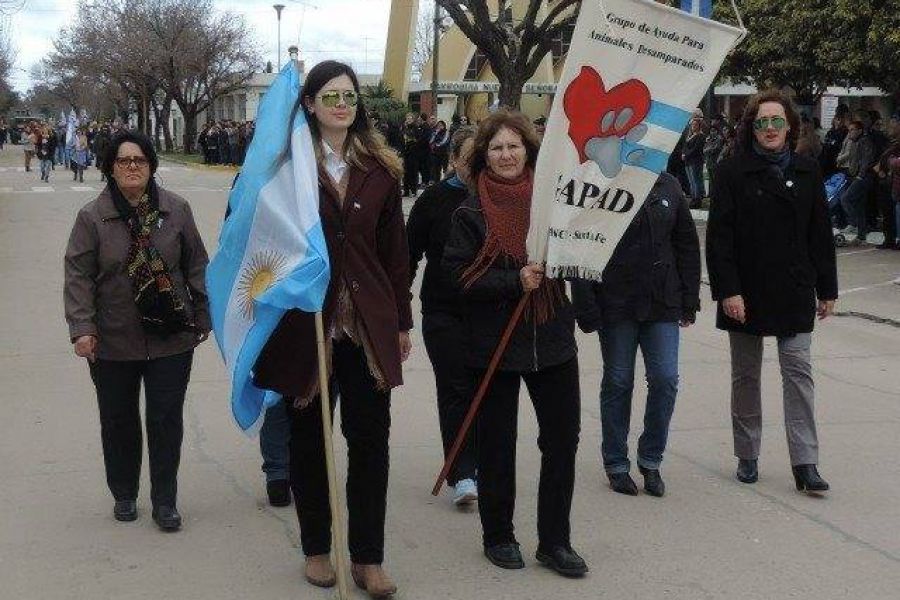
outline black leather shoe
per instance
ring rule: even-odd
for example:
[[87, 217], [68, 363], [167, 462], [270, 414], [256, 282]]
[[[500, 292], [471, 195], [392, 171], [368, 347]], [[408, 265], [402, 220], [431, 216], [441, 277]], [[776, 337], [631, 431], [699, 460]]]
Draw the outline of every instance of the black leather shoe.
[[562, 575], [569, 577], [580, 577], [586, 574], [590, 570], [585, 562], [571, 547], [561, 546], [556, 546], [547, 551], [539, 549], [536, 553], [536, 559], [541, 563], [547, 566]]
[[290, 488], [287, 480], [274, 480], [267, 482], [267, 492], [269, 504], [275, 507], [284, 507], [291, 504]]
[[152, 515], [154, 521], [161, 530], [167, 532], [173, 532], [179, 530], [181, 526], [181, 517], [175, 507], [162, 505], [158, 507], [154, 507]]
[[665, 493], [665, 484], [661, 477], [659, 469], [650, 469], [639, 467], [639, 470], [643, 476], [644, 480], [644, 489], [647, 494], [656, 497], [662, 497]]
[[485, 547], [484, 552], [486, 557], [496, 566], [506, 569], [522, 569], [525, 565], [518, 544], [514, 542]]
[[736, 473], [736, 478], [743, 483], [751, 484], [757, 482], [758, 478], [758, 461], [755, 459], [739, 459], [738, 466]]
[[126, 522], [136, 521], [137, 517], [137, 511], [136, 502], [132, 500], [127, 500], [125, 501], [115, 501], [114, 510], [114, 517], [117, 521]]
[[809, 493], [821, 493], [829, 490], [830, 486], [818, 473], [816, 465], [812, 464], [792, 466], [792, 468], [797, 490]]
[[638, 496], [638, 488], [628, 472], [624, 473], [609, 473], [608, 475], [610, 486], [615, 492], [627, 495], [634, 496]]

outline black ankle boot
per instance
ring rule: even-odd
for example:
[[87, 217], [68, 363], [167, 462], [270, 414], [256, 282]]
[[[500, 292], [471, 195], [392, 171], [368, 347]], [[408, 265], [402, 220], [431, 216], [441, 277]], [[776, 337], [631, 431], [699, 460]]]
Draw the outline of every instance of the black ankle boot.
[[638, 488], [628, 472], [623, 473], [609, 473], [608, 476], [610, 486], [615, 492], [627, 495], [634, 496], [638, 496]]
[[758, 461], [755, 459], [739, 459], [738, 466], [736, 473], [736, 477], [740, 482], [751, 484], [757, 482], [758, 478]]
[[815, 464], [795, 465], [792, 468], [797, 490], [809, 493], [818, 493], [828, 491], [830, 487], [828, 483], [820, 477]]
[[663, 497], [665, 493], [665, 485], [658, 469], [648, 469], [643, 467], [639, 467], [639, 471], [643, 475], [644, 481], [644, 489], [647, 494], [656, 497]]

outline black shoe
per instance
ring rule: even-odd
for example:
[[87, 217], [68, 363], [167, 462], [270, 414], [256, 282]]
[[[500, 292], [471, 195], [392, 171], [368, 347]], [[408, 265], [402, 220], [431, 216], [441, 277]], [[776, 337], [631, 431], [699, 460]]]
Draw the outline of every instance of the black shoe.
[[654, 497], [662, 497], [665, 493], [665, 484], [661, 477], [659, 469], [648, 469], [640, 466], [639, 469], [644, 478], [644, 488], [645, 492]]
[[814, 464], [792, 466], [792, 468], [797, 490], [809, 493], [818, 493], [828, 491], [830, 488], [829, 484], [820, 476]]
[[154, 507], [152, 515], [154, 521], [162, 531], [171, 532], [179, 530], [181, 526], [181, 517], [175, 507], [162, 505], [158, 507]]
[[498, 544], [484, 548], [484, 554], [494, 565], [506, 569], [522, 569], [525, 565], [517, 543], [512, 542], [510, 543]]
[[585, 562], [571, 547], [561, 546], [556, 546], [548, 551], [544, 551], [540, 549], [536, 552], [536, 559], [541, 563], [547, 566], [562, 575], [569, 577], [580, 577], [586, 574], [590, 570]]
[[132, 500], [127, 500], [125, 501], [115, 501], [114, 510], [114, 516], [117, 521], [126, 522], [136, 521], [137, 517], [137, 511], [136, 502]]
[[288, 481], [284, 480], [275, 480], [267, 482], [267, 492], [269, 504], [275, 507], [282, 507], [289, 506], [291, 502], [290, 490]]
[[736, 478], [741, 482], [749, 484], [757, 482], [758, 478], [758, 463], [756, 459], [739, 459], [738, 466], [736, 473]]
[[634, 496], [638, 496], [638, 488], [628, 472], [624, 473], [609, 473], [608, 475], [610, 486], [615, 492], [627, 495]]

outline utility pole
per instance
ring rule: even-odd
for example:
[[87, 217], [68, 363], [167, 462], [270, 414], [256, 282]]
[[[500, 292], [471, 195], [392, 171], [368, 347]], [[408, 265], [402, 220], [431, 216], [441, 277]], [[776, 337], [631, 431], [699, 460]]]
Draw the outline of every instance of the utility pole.
[[440, 33], [442, 23], [441, 14], [441, 7], [436, 0], [434, 4], [433, 31], [432, 68], [432, 81], [431, 85], [432, 97], [432, 114], [437, 116], [438, 102], [439, 55]]
[[281, 15], [282, 11], [286, 6], [282, 4], [276, 4], [272, 6], [276, 10], [277, 16], [278, 25], [277, 40], [277, 48], [276, 57], [277, 63], [275, 71], [280, 73], [281, 67]]

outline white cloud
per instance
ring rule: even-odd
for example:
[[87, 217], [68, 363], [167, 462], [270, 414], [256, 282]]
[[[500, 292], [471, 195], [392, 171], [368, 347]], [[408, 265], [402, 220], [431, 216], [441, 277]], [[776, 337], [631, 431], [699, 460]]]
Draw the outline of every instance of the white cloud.
[[[380, 73], [382, 69], [391, 0], [301, 0], [280, 0], [286, 7], [282, 13], [281, 27], [282, 59], [287, 59], [287, 46], [297, 44], [308, 67], [322, 60], [333, 59], [349, 62], [359, 73]], [[77, 6], [75, 0], [30, 0], [26, 8], [12, 18], [12, 42], [18, 53], [13, 79], [16, 89], [23, 91], [32, 85], [28, 70], [52, 49], [52, 40], [56, 33], [75, 18]], [[276, 63], [277, 19], [272, 0], [215, 0], [216, 7], [222, 10], [231, 10], [244, 16], [265, 54], [265, 59]], [[412, 0], [394, 0], [406, 3]]]

